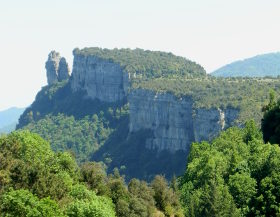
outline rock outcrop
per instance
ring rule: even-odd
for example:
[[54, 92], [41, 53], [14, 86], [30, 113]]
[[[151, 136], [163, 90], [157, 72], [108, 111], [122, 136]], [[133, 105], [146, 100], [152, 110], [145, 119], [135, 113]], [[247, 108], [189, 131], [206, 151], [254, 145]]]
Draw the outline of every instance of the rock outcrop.
[[188, 151], [192, 142], [199, 142], [203, 140], [210, 140], [219, 134], [221, 130], [233, 125], [234, 121], [238, 116], [238, 110], [232, 108], [228, 108], [224, 110], [214, 108], [208, 109], [195, 109], [193, 105], [193, 100], [189, 97], [178, 99], [174, 95], [167, 93], [156, 93], [152, 91], [138, 89], [131, 92], [128, 99], [130, 106], [130, 123], [129, 128], [131, 133], [135, 132], [141, 129], [151, 129], [155, 137], [146, 139], [146, 147], [151, 149], [166, 150], [173, 152], [180, 150]]
[[210, 140], [219, 134], [222, 130], [231, 126], [238, 117], [239, 111], [232, 108], [221, 109], [217, 108], [204, 109], [206, 108], [195, 108], [193, 100], [191, 97], [178, 98], [169, 93], [156, 93], [150, 90], [138, 89], [132, 90], [129, 94], [128, 91], [130, 82], [129, 74], [117, 63], [110, 59], [107, 59], [97, 56], [79, 52], [76, 50], [73, 51], [74, 57], [73, 68], [71, 80], [71, 88], [73, 92], [83, 91], [87, 97], [105, 102], [117, 102], [128, 101], [130, 109], [129, 116], [129, 129], [131, 134], [142, 129], [148, 129], [153, 131], [153, 137], [146, 139], [146, 147], [150, 149], [155, 149], [160, 151], [167, 150], [174, 152], [181, 150], [188, 151], [192, 142], [199, 142], [203, 140]]
[[49, 85], [54, 83], [58, 81], [58, 77], [57, 72], [59, 64], [60, 58], [61, 58], [59, 54], [60, 53], [58, 53], [54, 51], [50, 51], [52, 52], [48, 55], [48, 59], [45, 65], [45, 66], [47, 73], [47, 81]]
[[67, 63], [65, 58], [63, 57], [62, 57], [59, 62], [58, 73], [58, 81], [61, 81], [69, 79], [70, 75], [69, 74], [70, 70], [69, 69], [68, 63]]
[[129, 78], [128, 73], [124, 72], [120, 66], [120, 65], [109, 60], [104, 59], [94, 56], [86, 56], [78, 54], [74, 52], [74, 61], [73, 66], [71, 83], [71, 87], [74, 92], [79, 91], [85, 91], [88, 97], [92, 99], [98, 99], [105, 102], [113, 102], [122, 101], [127, 95], [128, 88], [129, 82]]
[[69, 72], [70, 71], [67, 63], [64, 57], [61, 57], [59, 53], [55, 51], [51, 51], [49, 55], [48, 54], [48, 59], [46, 62], [45, 66], [47, 73], [47, 79], [48, 85], [50, 85], [58, 81], [62, 81], [67, 79], [70, 77]]

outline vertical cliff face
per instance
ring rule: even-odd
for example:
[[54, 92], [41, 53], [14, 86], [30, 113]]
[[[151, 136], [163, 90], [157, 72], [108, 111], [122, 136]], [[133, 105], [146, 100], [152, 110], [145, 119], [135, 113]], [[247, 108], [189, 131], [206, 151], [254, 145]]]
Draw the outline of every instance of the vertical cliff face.
[[108, 60], [105, 60], [95, 56], [89, 56], [79, 55], [74, 53], [74, 58], [73, 69], [72, 73], [71, 86], [73, 91], [85, 91], [87, 94], [87, 96], [93, 99], [98, 99], [105, 102], [114, 102], [123, 100], [127, 96], [128, 86], [129, 81], [128, 74], [121, 69], [120, 65]]
[[151, 149], [168, 150], [173, 152], [179, 150], [187, 150], [190, 143], [194, 140], [193, 136], [192, 115], [192, 102], [191, 98], [177, 99], [171, 94], [157, 94], [151, 91], [148, 91], [139, 89], [134, 91], [129, 95], [130, 113], [130, 132], [135, 132], [141, 129], [151, 129], [154, 133], [154, 138], [147, 139], [146, 146]]
[[160, 94], [152, 91], [138, 89], [131, 92], [129, 96], [130, 110], [130, 124], [129, 128], [131, 133], [135, 132], [141, 129], [151, 129], [155, 137], [146, 139], [146, 147], [159, 150], [168, 150], [172, 152], [179, 150], [183, 150], [188, 151], [191, 143], [195, 141], [210, 140], [217, 136], [221, 130], [232, 125], [234, 121], [238, 116], [238, 110], [232, 109], [225, 109], [224, 111], [215, 108], [209, 109], [197, 109], [193, 108], [193, 102], [191, 98], [187, 98], [179, 99], [171, 94], [165, 93]]

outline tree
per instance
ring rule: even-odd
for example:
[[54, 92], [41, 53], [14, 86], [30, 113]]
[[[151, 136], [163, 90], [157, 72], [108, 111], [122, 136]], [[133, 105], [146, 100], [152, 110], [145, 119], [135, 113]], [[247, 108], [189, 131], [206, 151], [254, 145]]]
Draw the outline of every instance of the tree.
[[3, 194], [0, 199], [0, 210], [1, 216], [14, 216], [23, 217], [27, 216], [32, 217], [57, 217], [64, 216], [59, 208], [57, 203], [49, 198], [40, 199], [27, 190], [22, 189], [18, 190], [9, 189], [9, 191]]
[[114, 217], [115, 215], [114, 206], [112, 202], [109, 198], [102, 196], [98, 196], [92, 191], [88, 190], [85, 186], [81, 184], [73, 185], [70, 195], [72, 198], [72, 202], [66, 205], [66, 215], [70, 217], [93, 217], [91, 216], [98, 217]]
[[263, 108], [264, 114], [261, 125], [263, 136], [265, 142], [269, 142], [273, 144], [280, 144], [280, 101], [276, 102], [275, 97], [275, 93], [271, 91], [270, 96], [270, 100], [268, 105]]
[[82, 165], [81, 166], [81, 179], [82, 181], [87, 183], [90, 188], [91, 189], [96, 191], [98, 195], [109, 195], [109, 191], [110, 191], [107, 185], [107, 177], [105, 169], [105, 165], [101, 163], [91, 162], [89, 162]]
[[238, 208], [241, 208], [243, 213], [247, 214], [249, 212], [249, 208], [251, 201], [255, 195], [257, 191], [256, 186], [257, 188], [257, 183], [255, 179], [251, 177], [250, 178], [250, 174], [244, 173], [237, 173], [233, 175], [232, 174], [229, 178], [229, 182], [228, 183], [230, 192], [234, 199]]
[[203, 142], [200, 144], [196, 143], [192, 144], [185, 174], [180, 180], [181, 204], [182, 202], [186, 216], [276, 216], [280, 214], [279, 205], [280, 207], [280, 178], [280, 147], [277, 145], [265, 144], [259, 131], [254, 122], [250, 121], [245, 124], [245, 128], [231, 128], [222, 133], [210, 144]]

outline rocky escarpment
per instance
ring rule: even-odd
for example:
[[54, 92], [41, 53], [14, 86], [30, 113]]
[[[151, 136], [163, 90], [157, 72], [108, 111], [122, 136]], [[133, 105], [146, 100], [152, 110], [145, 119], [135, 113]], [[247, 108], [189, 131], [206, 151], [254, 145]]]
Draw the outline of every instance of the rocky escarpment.
[[55, 51], [51, 51], [49, 55], [48, 54], [48, 59], [46, 62], [45, 66], [47, 73], [47, 81], [49, 85], [50, 85], [58, 81], [61, 81], [66, 80], [70, 77], [69, 73], [70, 71], [67, 63], [65, 58], [60, 56], [60, 54], [59, 53]]
[[[96, 53], [81, 52], [78, 48], [73, 51], [74, 58], [72, 75], [70, 80], [72, 92], [84, 92], [88, 98], [97, 99], [103, 102], [124, 102], [127, 98], [130, 107], [129, 116], [129, 132], [132, 133], [145, 129], [152, 130], [153, 134], [153, 138], [146, 138], [146, 147], [150, 149], [163, 150], [167, 150], [174, 152], [181, 150], [188, 151], [191, 143], [195, 141], [210, 140], [219, 134], [220, 131], [233, 125], [233, 123], [238, 117], [239, 111], [235, 109], [229, 108], [224, 109], [214, 108], [207, 109], [203, 108], [195, 108], [192, 97], [187, 97], [179, 98], [169, 93], [157, 93], [151, 90], [143, 89], [133, 89], [129, 94], [130, 78], [129, 74], [120, 63]], [[49, 83], [66, 79], [68, 78], [67, 70], [68, 66], [64, 58], [62, 58], [54, 51], [49, 54], [49, 59], [46, 64]]]
[[174, 95], [167, 93], [156, 93], [152, 91], [140, 89], [136, 89], [129, 94], [130, 112], [130, 123], [129, 128], [131, 133], [135, 132], [141, 129], [151, 129], [154, 135], [153, 138], [148, 138], [146, 141], [146, 147], [159, 150], [168, 150], [172, 152], [179, 150], [183, 150], [188, 151], [190, 144], [195, 141], [210, 140], [217, 136], [221, 130], [230, 126], [233, 125], [234, 121], [238, 116], [238, 110], [232, 108], [228, 108], [224, 110], [214, 108], [206, 109], [201, 108], [197, 109], [194, 108], [192, 99], [189, 97], [177, 99]]
[[124, 72], [120, 65], [109, 60], [106, 60], [96, 56], [86, 56], [76, 53], [74, 49], [74, 59], [72, 75], [71, 83], [71, 87], [74, 92], [79, 91], [85, 91], [88, 97], [92, 99], [98, 99], [105, 102], [115, 102], [123, 100], [127, 95], [129, 82], [129, 78], [128, 73]]

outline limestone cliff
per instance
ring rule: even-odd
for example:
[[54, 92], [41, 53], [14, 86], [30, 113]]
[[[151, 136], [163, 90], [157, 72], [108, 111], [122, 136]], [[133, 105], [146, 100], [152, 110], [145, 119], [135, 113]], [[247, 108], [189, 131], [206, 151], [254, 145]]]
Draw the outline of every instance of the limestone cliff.
[[221, 130], [230, 126], [233, 125], [234, 121], [238, 116], [238, 110], [230, 108], [223, 110], [214, 108], [208, 109], [199, 108], [199, 109], [194, 108], [192, 99], [188, 97], [178, 99], [170, 93], [157, 93], [148, 90], [136, 89], [129, 94], [130, 112], [130, 124], [129, 128], [131, 133], [135, 132], [141, 129], [151, 129], [155, 137], [146, 139], [146, 147], [159, 150], [168, 150], [172, 152], [179, 150], [183, 150], [188, 151], [191, 143], [196, 141], [199, 142], [203, 140], [210, 140], [217, 136]]
[[174, 152], [181, 150], [188, 151], [191, 143], [196, 141], [199, 142], [203, 140], [210, 140], [219, 134], [220, 131], [233, 125], [234, 120], [238, 118], [239, 110], [228, 108], [225, 109], [213, 108], [208, 109], [195, 107], [192, 97], [188, 97], [178, 98], [170, 93], [157, 93], [151, 90], [141, 89], [132, 89], [129, 94], [130, 81], [129, 74], [120, 64], [109, 58], [104, 58], [95, 54], [88, 54], [85, 52], [80, 52], [79, 48], [73, 51], [74, 58], [72, 75], [71, 80], [71, 88], [73, 92], [84, 91], [86, 96], [92, 99], [97, 99], [103, 102], [121, 102], [127, 99], [129, 104], [129, 132], [133, 133], [143, 129], [148, 129], [153, 131], [153, 137], [146, 139], [146, 147], [150, 149], [155, 149], [160, 151], [167, 150]]
[[50, 85], [58, 81], [62, 81], [67, 79], [70, 77], [69, 72], [70, 71], [67, 63], [65, 58], [60, 56], [60, 54], [59, 53], [55, 51], [51, 51], [49, 55], [48, 54], [48, 59], [46, 62], [45, 66], [47, 74], [47, 81], [49, 85]]
[[114, 61], [107, 60], [94, 56], [86, 56], [78, 54], [73, 51], [74, 57], [73, 69], [72, 74], [71, 85], [73, 92], [82, 90], [86, 92], [87, 96], [93, 99], [98, 99], [105, 102], [114, 102], [123, 100], [127, 96], [128, 86], [129, 82], [128, 73], [123, 71], [119, 64], [112, 62]]

